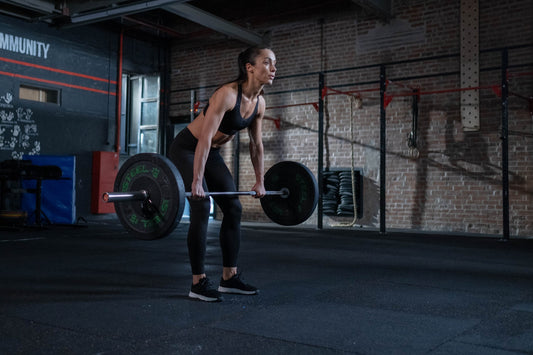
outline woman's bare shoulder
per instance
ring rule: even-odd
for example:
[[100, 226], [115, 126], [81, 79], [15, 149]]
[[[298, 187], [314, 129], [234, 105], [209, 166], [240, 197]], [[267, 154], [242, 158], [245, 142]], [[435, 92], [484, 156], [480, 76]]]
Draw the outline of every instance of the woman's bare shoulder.
[[209, 101], [211, 105], [218, 103], [226, 103], [222, 106], [228, 106], [228, 105], [232, 107], [236, 99], [238, 91], [237, 88], [237, 83], [233, 82], [229, 83], [223, 85], [216, 90], [211, 97]]
[[238, 84], [235, 82], [232, 82], [221, 85], [215, 92], [216, 93], [222, 93], [227, 94], [234, 93], [236, 94], [238, 90]]

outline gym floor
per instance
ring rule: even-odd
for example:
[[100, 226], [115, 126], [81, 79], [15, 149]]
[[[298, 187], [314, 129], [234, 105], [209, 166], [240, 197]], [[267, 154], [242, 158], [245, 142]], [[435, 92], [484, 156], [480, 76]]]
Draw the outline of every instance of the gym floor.
[[[244, 279], [262, 289], [258, 296], [226, 295], [223, 303], [207, 303], [187, 299], [190, 279], [185, 236], [188, 225], [185, 219], [168, 238], [156, 241], [142, 241], [131, 238], [113, 217], [94, 220], [81, 227], [52, 226], [42, 229], [0, 230], [1, 293], [0, 298], [0, 354], [396, 354], [533, 354], [533, 240], [518, 239], [502, 242], [495, 237], [449, 236], [391, 232], [384, 236], [375, 231], [302, 227], [283, 228], [268, 224], [244, 224], [240, 264]], [[208, 274], [217, 285], [220, 275], [220, 256], [217, 237], [218, 221], [210, 224], [208, 247]]]

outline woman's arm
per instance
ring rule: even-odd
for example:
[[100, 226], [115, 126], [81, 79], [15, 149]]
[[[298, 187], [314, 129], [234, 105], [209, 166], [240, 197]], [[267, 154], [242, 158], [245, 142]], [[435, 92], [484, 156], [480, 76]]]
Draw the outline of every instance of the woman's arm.
[[249, 147], [251, 159], [256, 179], [256, 182], [252, 189], [256, 194], [257, 198], [265, 196], [264, 177], [264, 151], [262, 139], [262, 125], [265, 109], [265, 102], [263, 96], [258, 96], [259, 103], [258, 112], [256, 118], [248, 129], [250, 140]]
[[225, 85], [217, 90], [209, 100], [209, 107], [204, 115], [200, 116], [194, 121], [189, 126], [192, 133], [198, 138], [198, 143], [195, 152], [193, 171], [193, 180], [191, 188], [192, 197], [202, 198], [206, 196], [203, 187], [203, 183], [205, 166], [213, 138], [217, 132], [219, 126], [225, 113], [233, 108], [236, 98], [236, 90], [229, 85]]

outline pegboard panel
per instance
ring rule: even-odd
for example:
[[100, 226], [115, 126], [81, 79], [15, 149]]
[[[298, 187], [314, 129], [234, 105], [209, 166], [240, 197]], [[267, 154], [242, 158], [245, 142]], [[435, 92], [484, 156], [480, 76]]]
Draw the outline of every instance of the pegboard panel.
[[[479, 11], [478, 1], [466, 0], [461, 0], [461, 24], [460, 28], [461, 36], [461, 88], [479, 87]], [[467, 90], [461, 92], [461, 115], [463, 131], [476, 131], [480, 129], [479, 108], [479, 90]]]

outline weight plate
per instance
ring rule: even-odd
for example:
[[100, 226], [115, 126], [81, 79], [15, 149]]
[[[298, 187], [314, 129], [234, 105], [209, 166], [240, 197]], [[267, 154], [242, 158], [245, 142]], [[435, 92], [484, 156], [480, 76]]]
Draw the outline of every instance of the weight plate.
[[272, 166], [266, 173], [264, 179], [264, 184], [267, 191], [276, 191], [286, 188], [289, 190], [289, 196], [285, 198], [278, 196], [266, 196], [261, 199], [261, 204], [265, 213], [272, 221], [281, 225], [296, 225], [301, 223], [308, 219], [314, 211], [318, 202], [318, 186], [315, 178], [312, 172], [302, 164], [290, 161], [283, 161]]
[[115, 210], [122, 225], [131, 233], [139, 239], [152, 240], [165, 237], [175, 229], [182, 216], [185, 204], [185, 193], [184, 184], [178, 170], [171, 161], [162, 155], [151, 153], [142, 153], [133, 156], [124, 162], [117, 175], [114, 185], [114, 192], [124, 192], [146, 190], [150, 201], [131, 201], [115, 202]]

